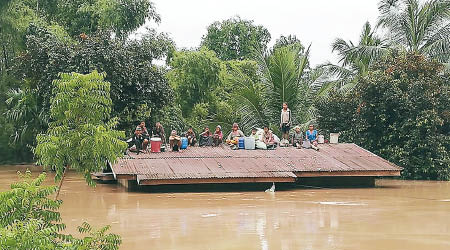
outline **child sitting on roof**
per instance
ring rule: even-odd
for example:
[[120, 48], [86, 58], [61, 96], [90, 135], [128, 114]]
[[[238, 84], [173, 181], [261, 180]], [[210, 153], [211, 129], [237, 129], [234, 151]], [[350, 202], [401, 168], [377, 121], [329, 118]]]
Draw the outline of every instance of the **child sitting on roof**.
[[274, 138], [273, 133], [270, 131], [268, 126], [264, 126], [263, 141], [268, 149], [275, 149], [276, 145]]
[[292, 145], [297, 148], [301, 148], [302, 147], [303, 135], [299, 126], [296, 126], [294, 129], [294, 131], [292, 137]]
[[319, 149], [317, 145], [318, 145], [317, 136], [317, 130], [314, 129], [314, 125], [312, 124], [309, 125], [309, 130], [307, 130], [305, 134], [306, 134], [306, 139], [309, 140], [311, 148], [312, 148], [318, 151]]
[[266, 144], [262, 141], [261, 136], [262, 138], [263, 130], [262, 132], [260, 128], [258, 133], [258, 129], [254, 127], [253, 126], [252, 131], [250, 137], [254, 137], [255, 139], [255, 148], [260, 149], [267, 149], [267, 148]]
[[216, 146], [217, 146], [222, 143], [223, 139], [223, 134], [221, 128], [221, 127], [222, 126], [218, 125], [215, 130], [215, 131], [213, 135], [213, 145]]
[[190, 146], [194, 146], [196, 142], [196, 136], [194, 132], [192, 127], [189, 127], [188, 131], [186, 132], [185, 136], [188, 140], [188, 145]]
[[232, 131], [230, 133], [227, 138], [226, 143], [232, 147], [232, 149], [236, 149], [238, 148], [237, 146], [240, 137], [245, 137], [244, 133], [240, 130], [239, 131], [239, 127], [237, 123], [234, 123], [232, 127]]
[[177, 134], [176, 130], [172, 130], [171, 134], [169, 138], [169, 142], [170, 148], [171, 150], [176, 152], [177, 151], [182, 151], [180, 150], [181, 146], [181, 137], [177, 135]]

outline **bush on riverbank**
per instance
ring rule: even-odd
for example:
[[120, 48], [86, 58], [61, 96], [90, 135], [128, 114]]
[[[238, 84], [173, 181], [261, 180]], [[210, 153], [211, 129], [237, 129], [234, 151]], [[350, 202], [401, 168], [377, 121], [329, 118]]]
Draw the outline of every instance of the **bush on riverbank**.
[[47, 198], [56, 192], [57, 186], [49, 186], [45, 187], [41, 186], [46, 177], [45, 173], [40, 174], [36, 179], [31, 178], [31, 174], [28, 170], [24, 175], [19, 174], [23, 181], [11, 185], [11, 190], [0, 193], [0, 249], [13, 249], [17, 250], [40, 249], [118, 249], [121, 242], [120, 236], [115, 234], [107, 233], [110, 227], [106, 226], [98, 230], [94, 230], [88, 223], [83, 223], [78, 229], [79, 232], [87, 236], [83, 238], [76, 238], [71, 235], [62, 234], [61, 231], [65, 229], [65, 224], [61, 223], [61, 217], [58, 211], [62, 203], [61, 200], [54, 200]]

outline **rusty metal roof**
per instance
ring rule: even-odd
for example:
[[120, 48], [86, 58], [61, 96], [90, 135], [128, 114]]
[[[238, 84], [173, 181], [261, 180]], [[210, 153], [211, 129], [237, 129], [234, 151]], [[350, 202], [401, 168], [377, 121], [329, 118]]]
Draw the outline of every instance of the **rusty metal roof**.
[[132, 153], [128, 156], [120, 159], [112, 167], [114, 175], [118, 178], [122, 176], [132, 176], [139, 182], [151, 180], [178, 180], [201, 179], [258, 178], [262, 180], [276, 181], [278, 177], [282, 180], [299, 176], [314, 176], [316, 172], [318, 177], [325, 174], [344, 175], [351, 173], [364, 176], [399, 175], [401, 168], [354, 144], [320, 144], [320, 151], [309, 149], [297, 149], [293, 147], [283, 148], [278, 148], [274, 150], [231, 150], [228, 146], [214, 147], [190, 147], [182, 152], [167, 152], [142, 154], [136, 155]]

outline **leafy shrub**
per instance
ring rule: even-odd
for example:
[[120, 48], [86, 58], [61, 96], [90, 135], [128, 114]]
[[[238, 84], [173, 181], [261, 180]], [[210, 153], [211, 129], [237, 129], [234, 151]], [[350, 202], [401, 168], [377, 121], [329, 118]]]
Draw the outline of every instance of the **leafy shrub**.
[[56, 179], [62, 178], [65, 168], [69, 167], [82, 173], [89, 184], [94, 184], [91, 178], [91, 173], [102, 170], [107, 161], [114, 163], [123, 153], [127, 146], [122, 140], [125, 136], [124, 132], [115, 130], [117, 120], [110, 117], [112, 102], [110, 96], [110, 83], [104, 80], [105, 75], [95, 71], [86, 75], [74, 73], [68, 74], [60, 74], [60, 79], [53, 81], [54, 88], [53, 92], [54, 96], [51, 100], [51, 116], [53, 120], [45, 134], [36, 135], [37, 145], [34, 151], [38, 160], [38, 164], [56, 169]]
[[44, 187], [41, 186], [46, 177], [45, 173], [40, 174], [36, 179], [32, 179], [31, 172], [27, 171], [24, 175], [20, 174], [22, 181], [11, 185], [11, 190], [0, 193], [0, 249], [13, 249], [18, 250], [41, 249], [117, 249], [121, 243], [121, 239], [119, 235], [107, 233], [110, 227], [106, 226], [99, 230], [95, 230], [86, 222], [81, 225], [78, 229], [80, 233], [89, 235], [83, 238], [76, 238], [71, 235], [67, 235], [59, 233], [65, 228], [65, 224], [61, 223], [61, 217], [58, 211], [63, 201], [49, 199], [48, 197], [55, 193], [57, 189], [56, 185]]

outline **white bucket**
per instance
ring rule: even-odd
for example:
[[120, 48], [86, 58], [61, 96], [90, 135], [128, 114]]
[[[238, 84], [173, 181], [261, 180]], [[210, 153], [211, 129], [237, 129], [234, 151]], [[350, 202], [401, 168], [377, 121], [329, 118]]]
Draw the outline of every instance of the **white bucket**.
[[255, 149], [255, 138], [253, 137], [245, 137], [244, 141], [244, 145], [246, 150], [251, 150]]
[[324, 135], [318, 135], [318, 142], [319, 144], [323, 144], [324, 142]]
[[336, 144], [338, 143], [339, 133], [330, 133], [330, 143]]

